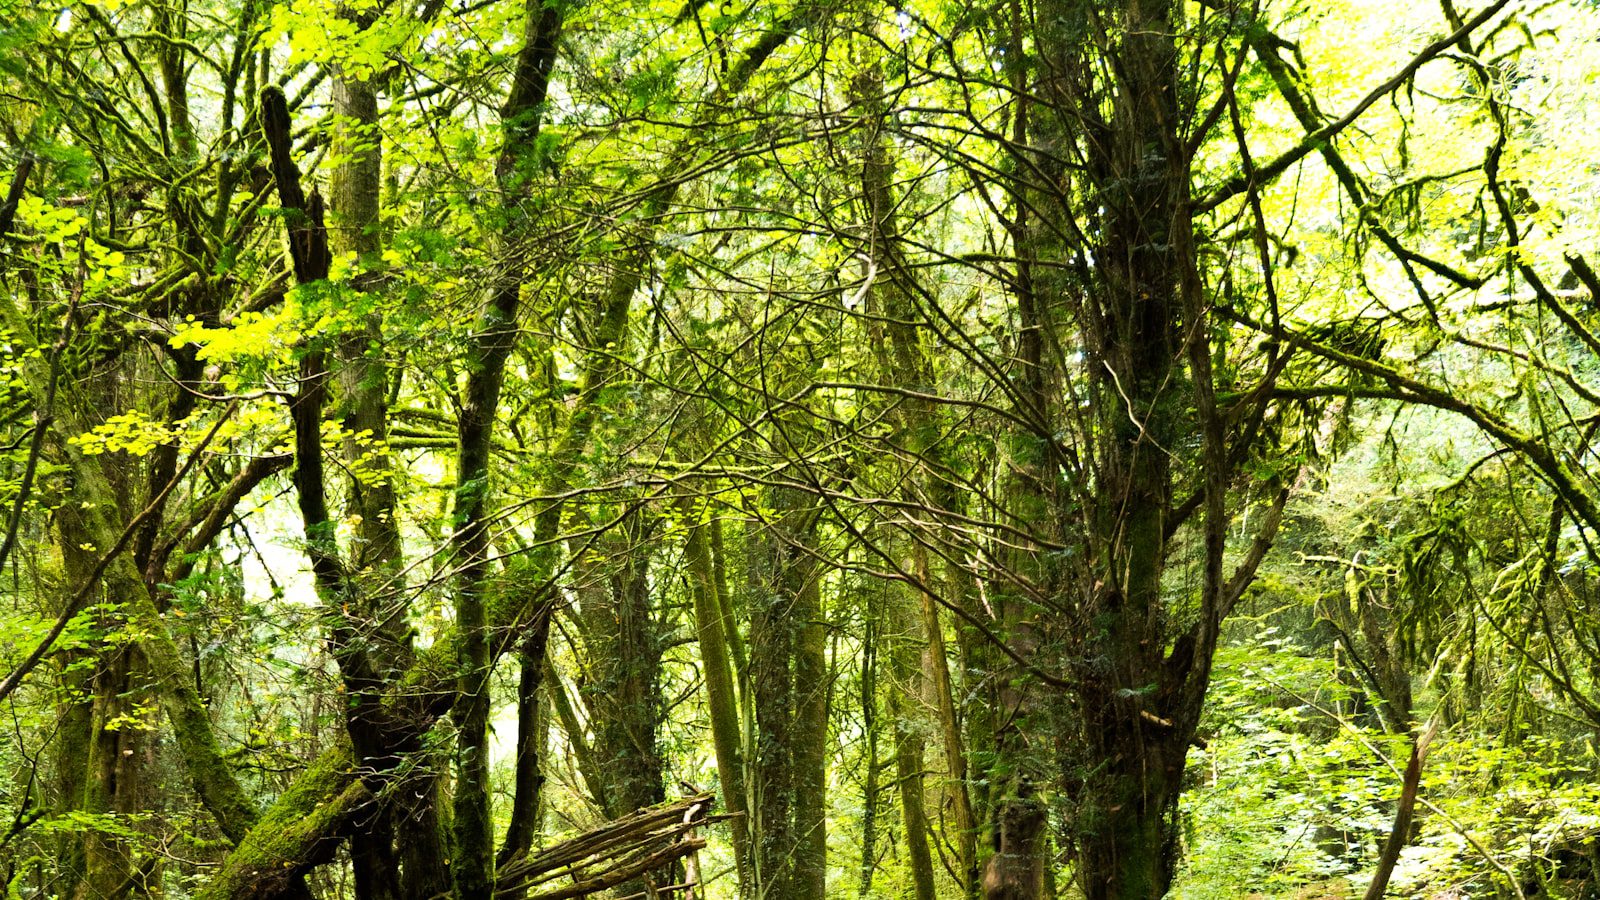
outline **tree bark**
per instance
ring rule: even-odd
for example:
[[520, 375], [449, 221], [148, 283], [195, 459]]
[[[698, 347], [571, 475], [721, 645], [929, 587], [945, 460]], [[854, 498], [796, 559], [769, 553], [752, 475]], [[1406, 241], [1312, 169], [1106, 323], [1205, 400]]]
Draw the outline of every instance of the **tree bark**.
[[497, 854], [496, 865], [497, 870], [531, 850], [538, 829], [541, 812], [542, 787], [545, 780], [541, 764], [548, 735], [547, 719], [542, 712], [542, 692], [548, 634], [547, 627], [533, 630], [518, 649], [519, 679], [517, 699], [518, 731], [514, 764], [514, 784], [513, 805], [505, 837]]
[[[1030, 144], [1056, 148], [1037, 160], [1048, 175], [1081, 179], [1091, 213], [1074, 214], [1060, 197], [1041, 198], [1042, 218], [1021, 239], [1036, 252], [1094, 261], [1040, 272], [1024, 323], [1050, 327], [1047, 308], [1071, 310], [1086, 343], [1088, 363], [1079, 375], [1039, 355], [1049, 381], [1086, 380], [1090, 398], [1088, 431], [1093, 463], [1054, 481], [1085, 485], [1084, 493], [1049, 499], [1059, 536], [1083, 532], [1082, 567], [1041, 574], [1052, 607], [1066, 612], [1044, 616], [1052, 670], [1072, 674], [1052, 703], [1063, 730], [1060, 777], [1069, 811], [1064, 825], [1087, 900], [1143, 900], [1163, 896], [1171, 885], [1177, 858], [1176, 816], [1187, 750], [1195, 734], [1222, 620], [1259, 560], [1251, 556], [1230, 581], [1221, 572], [1232, 464], [1212, 385], [1210, 314], [1200, 281], [1190, 190], [1191, 137], [1180, 136], [1187, 125], [1175, 34], [1182, 12], [1171, 0], [1119, 0], [1115, 3], [1054, 0], [1036, 16], [1041, 82]], [[1192, 468], [1200, 499], [1196, 520], [1205, 560], [1195, 625], [1175, 634], [1163, 595], [1163, 576], [1173, 530], [1175, 460]], [[1043, 442], [1035, 462], [1066, 467]], [[1199, 436], [1200, 452], [1173, 453], [1189, 435]], [[1081, 247], [1062, 246], [1073, 232], [1087, 235]], [[1262, 535], [1269, 543], [1277, 520], [1270, 515]]]
[[798, 840], [795, 852], [795, 900], [824, 900], [827, 894], [827, 761], [831, 738], [829, 730], [829, 704], [832, 680], [827, 657], [827, 635], [822, 604], [820, 568], [808, 559], [804, 566], [805, 577], [794, 611], [798, 620], [795, 671], [797, 689], [795, 719], [797, 729], [795, 826]]
[[456, 622], [459, 632], [457, 689], [461, 697], [453, 711], [458, 734], [455, 758], [452, 875], [458, 900], [492, 900], [494, 888], [494, 846], [489, 754], [490, 680], [493, 660], [484, 592], [488, 578], [489, 512], [492, 440], [505, 366], [515, 342], [516, 323], [526, 270], [521, 243], [528, 226], [518, 200], [525, 194], [562, 22], [559, 7], [529, 2], [526, 14], [525, 36], [501, 119], [503, 140], [495, 175], [508, 200], [502, 206], [508, 238], [503, 245], [501, 263], [469, 350], [468, 381], [459, 418], [459, 443], [452, 546], [457, 573], [454, 586]]
[[1364, 896], [1364, 900], [1383, 900], [1401, 852], [1412, 840], [1412, 823], [1419, 790], [1422, 770], [1437, 730], [1437, 723], [1431, 723], [1423, 734], [1413, 739], [1410, 756], [1402, 777], [1402, 789], [1392, 827], [1383, 847], [1374, 875]]
[[[869, 326], [884, 384], [917, 393], [900, 402], [895, 417], [897, 446], [917, 467], [908, 480], [903, 500], [927, 508], [934, 517], [958, 511], [954, 488], [940, 473], [951, 471], [945, 450], [936, 439], [941, 432], [940, 409], [924, 396], [934, 391], [934, 374], [924, 336], [920, 333], [915, 275], [902, 261], [903, 246], [893, 182], [894, 162], [886, 130], [881, 64], [876, 61], [857, 75], [851, 90], [870, 115], [866, 149], [862, 163], [862, 201], [871, 229], [871, 264], [879, 273], [868, 289], [869, 308], [882, 319]], [[965, 745], [953, 692], [934, 582], [926, 546], [914, 535], [896, 545], [908, 548], [917, 589], [912, 613], [898, 615], [898, 641], [913, 640], [922, 646], [922, 676], [933, 695], [947, 775], [945, 791], [954, 810], [957, 880], [964, 894], [972, 897], [978, 886], [976, 827], [968, 787]], [[917, 891], [932, 890], [932, 857], [907, 837]], [[905, 752], [921, 770], [923, 742], [919, 736]], [[921, 798], [902, 811], [927, 823]], [[958, 572], [943, 583], [955, 586], [958, 599], [964, 599]], [[892, 643], [890, 653], [899, 669], [901, 645]], [[910, 669], [895, 675], [902, 686], [910, 683]], [[919, 871], [922, 856], [928, 856], [926, 879]], [[900, 704], [908, 711], [915, 705], [903, 699]], [[897, 735], [897, 761], [903, 752]]]
[[584, 683], [580, 693], [594, 732], [590, 750], [605, 781], [597, 801], [608, 819], [661, 803], [665, 796], [664, 761], [656, 738], [666, 705], [660, 691], [661, 659], [666, 637], [658, 632], [650, 600], [649, 568], [652, 557], [650, 525], [637, 515], [601, 539], [601, 554], [580, 559], [574, 567], [581, 607], [578, 619], [584, 639]]
[[[384, 682], [404, 668], [410, 649], [405, 617], [389, 598], [405, 596], [398, 583], [402, 560], [393, 476], [386, 447], [388, 432], [388, 374], [382, 359], [382, 315], [370, 311], [354, 331], [340, 336], [337, 349], [340, 417], [347, 435], [344, 452], [350, 473], [349, 511], [356, 524], [349, 554], [350, 597], [342, 607], [354, 644], [362, 658], [345, 671], [351, 701], [346, 718], [356, 755], [364, 767], [376, 772], [395, 769], [393, 737], [380, 717]], [[330, 249], [335, 255], [355, 255], [359, 272], [346, 289], [364, 294], [373, 280], [368, 270], [379, 265], [382, 142], [377, 84], [371, 79], [339, 71], [333, 79], [334, 149], [339, 161], [330, 180]], [[372, 811], [365, 825], [352, 833], [350, 848], [356, 895], [360, 900], [398, 900], [402, 891], [399, 875], [403, 860], [415, 859], [395, 852], [395, 824], [419, 824], [423, 817], [394, 815], [388, 809]], [[408, 840], [411, 855], [438, 842]], [[430, 787], [406, 786], [407, 793], [430, 796]], [[359, 28], [369, 24], [363, 16], [345, 13]], [[439, 868], [417, 858], [419, 868]]]
[[692, 501], [683, 500], [681, 507], [691, 523], [686, 537], [685, 552], [715, 757], [721, 789], [719, 794], [729, 815], [735, 862], [741, 893], [751, 886], [750, 835], [739, 710], [727, 630], [736, 627], [731, 618], [724, 616], [705, 532], [709, 526], [700, 520], [701, 512]]
[[925, 742], [921, 725], [918, 681], [921, 675], [920, 617], [915, 603], [898, 584], [890, 589], [891, 656], [890, 713], [894, 731], [896, 772], [900, 798], [901, 817], [914, 898], [918, 900], [933, 900], [935, 893], [933, 860], [929, 842], [930, 827], [925, 807], [926, 786], [923, 775]]

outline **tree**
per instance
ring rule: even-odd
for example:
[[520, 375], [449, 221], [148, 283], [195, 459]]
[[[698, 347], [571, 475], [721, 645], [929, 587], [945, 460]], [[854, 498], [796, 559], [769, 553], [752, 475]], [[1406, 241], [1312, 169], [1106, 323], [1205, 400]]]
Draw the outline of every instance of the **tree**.
[[[1593, 543], [1600, 507], [1588, 470], [1597, 396], [1586, 136], [1593, 12], [1578, 4], [1418, 8], [1113, 0], [792, 4], [122, 0], [49, 9], [0, 0], [0, 169], [0, 598], [0, 698], [14, 719], [0, 753], [21, 775], [0, 794], [0, 868], [18, 896], [533, 897], [591, 892], [748, 897], [1150, 897], [1299, 889], [1333, 871], [1392, 894], [1470, 882], [1574, 892], [1589, 800], [1573, 787], [1597, 710]], [[642, 855], [585, 884], [527, 879], [562, 839], [677, 814], [705, 788], [721, 805], [699, 865]], [[1515, 767], [1525, 807], [1500, 806], [1494, 780]]]

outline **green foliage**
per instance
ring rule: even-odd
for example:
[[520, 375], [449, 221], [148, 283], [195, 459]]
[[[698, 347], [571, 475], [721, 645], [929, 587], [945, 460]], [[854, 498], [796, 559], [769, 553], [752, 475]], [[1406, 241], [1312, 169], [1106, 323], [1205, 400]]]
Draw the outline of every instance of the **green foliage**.
[[[514, 656], [537, 598], [557, 603], [544, 701], [544, 842], [597, 823], [621, 762], [641, 762], [653, 787], [721, 785], [685, 553], [689, 525], [718, 534], [712, 580], [727, 611], [743, 776], [798, 750], [825, 748], [826, 797], [788, 793], [824, 805], [831, 896], [853, 891], [862, 862], [877, 866], [865, 896], [901, 896], [913, 877], [889, 748], [897, 727], [919, 738], [940, 894], [957, 896], [962, 840], [987, 849], [997, 835], [957, 833], [957, 797], [992, 815], [1019, 773], [1036, 773], [1053, 811], [1077, 810], [1095, 765], [1136, 758], [1145, 745], [1079, 761], [1095, 680], [1142, 660], [1175, 672], [1206, 619], [1207, 529], [1224, 520], [1223, 578], [1245, 563], [1279, 484], [1293, 489], [1272, 549], [1222, 633], [1181, 807], [1182, 898], [1359, 895], [1393, 819], [1398, 773], [1418, 722], [1442, 723], [1391, 896], [1507, 896], [1511, 883], [1579, 897], [1597, 882], [1600, 578], [1592, 446], [1600, 400], [1600, 312], [1577, 265], [1600, 241], [1597, 13], [1584, 3], [1515, 4], [1386, 90], [1347, 129], [1317, 135], [1457, 24], [1455, 5], [1354, 2], [1182, 7], [1170, 67], [1178, 128], [1183, 226], [1147, 221], [1121, 254], [1099, 252], [1132, 194], [1159, 141], [1119, 134], [1142, 32], [1117, 19], [1138, 4], [763, 4], [124, 0], [60, 6], [0, 0], [0, 193], [30, 165], [0, 257], [0, 519], [18, 546], [0, 565], [0, 658], [8, 672], [65, 623], [7, 705], [0, 763], [24, 773], [0, 798], [12, 896], [90, 895], [107, 846], [155, 867], [154, 896], [253, 895], [252, 870], [287, 879], [373, 790], [411, 791], [341, 749], [351, 711], [375, 701], [413, 750], [397, 770], [428, 774], [482, 738], [437, 722], [456, 695], [462, 568], [481, 561], [492, 620], [496, 832], [510, 824], [517, 722]], [[1153, 636], [1105, 652], [1133, 616], [1099, 596], [1130, 533], [1099, 534], [1121, 507], [1106, 449], [1121, 431], [1159, 471], [1159, 596], [1137, 617]], [[1182, 252], [1187, 268], [1140, 284], [1141, 316], [1172, 292], [1171, 375], [1150, 395], [1123, 381], [1104, 311], [1117, 264]], [[334, 252], [328, 279], [298, 284], [284, 246], [305, 250], [307, 213], [286, 208], [261, 136], [260, 94], [272, 84], [289, 100], [291, 158], [341, 248], [363, 227], [373, 252]], [[548, 97], [503, 118], [512, 79], [549, 12], [560, 12]], [[1106, 689], [1116, 709], [1150, 714], [1122, 732], [1161, 741], [1179, 690], [1153, 674]], [[265, 823], [230, 847], [195, 778], [233, 783]], [[813, 690], [827, 691], [828, 718], [773, 750], [762, 735]], [[913, 647], [903, 683], [864, 684], [868, 636]], [[373, 222], [351, 224], [342, 205], [358, 158], [377, 158]], [[485, 560], [460, 559], [461, 497], [487, 498]], [[711, 828], [712, 896], [733, 897], [732, 820]], [[495, 407], [470, 409], [466, 392], [504, 341], [506, 363]], [[885, 590], [932, 598], [933, 620], [885, 625]], [[798, 684], [798, 632], [827, 637], [817, 684]], [[793, 599], [814, 586], [819, 608], [773, 629], [759, 617]], [[318, 897], [349, 894], [344, 856], [312, 872]], [[486, 420], [489, 462], [463, 474], [459, 447]], [[352, 119], [336, 101], [370, 86], [377, 118]], [[1057, 816], [1054, 853], [1080, 862], [1071, 816]], [[879, 743], [879, 797], [864, 797], [871, 729]], [[518, 301], [509, 322], [482, 315], [495, 290]], [[946, 723], [967, 780], [947, 772]], [[867, 810], [876, 816], [873, 859], [863, 861]], [[99, 583], [78, 583], [120, 542]], [[1208, 456], [1208, 423], [1228, 446]]]

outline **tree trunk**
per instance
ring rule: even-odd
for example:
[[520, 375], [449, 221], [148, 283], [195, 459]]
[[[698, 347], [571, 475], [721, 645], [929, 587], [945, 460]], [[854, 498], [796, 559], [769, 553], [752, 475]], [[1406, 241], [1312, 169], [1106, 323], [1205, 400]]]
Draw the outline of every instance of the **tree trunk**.
[[1042, 900], [1044, 876], [1043, 836], [1046, 819], [1043, 809], [1025, 784], [1015, 796], [997, 807], [999, 811], [994, 833], [995, 841], [993, 852], [986, 864], [981, 884], [984, 900]]
[[1402, 787], [1393, 824], [1383, 846], [1375, 872], [1363, 900], [1384, 900], [1389, 882], [1401, 852], [1412, 840], [1412, 823], [1419, 790], [1422, 771], [1433, 739], [1437, 731], [1437, 722], [1431, 722], [1423, 734], [1413, 738], [1411, 753], [1402, 777]]
[[542, 692], [548, 628], [540, 628], [531, 633], [518, 650], [519, 678], [517, 700], [518, 731], [514, 764], [514, 785], [513, 806], [505, 837], [497, 856], [497, 870], [532, 849], [539, 824], [544, 777], [541, 764], [548, 735], [547, 718], [543, 712]]
[[797, 839], [795, 854], [795, 900], [823, 900], [826, 896], [827, 864], [827, 761], [831, 738], [829, 731], [829, 704], [832, 681], [827, 655], [827, 636], [821, 599], [820, 568], [808, 558], [803, 564], [804, 579], [794, 609], [798, 629], [795, 660], [796, 700], [795, 720], [797, 743], [795, 758], [796, 780], [795, 826]]
[[[602, 539], [600, 555], [581, 554], [574, 567], [581, 607], [576, 617], [583, 635], [584, 680], [580, 692], [593, 733], [589, 749], [602, 780], [596, 800], [607, 818], [615, 819], [665, 800], [665, 762], [657, 738], [666, 704], [661, 694], [661, 660], [667, 637], [661, 634], [650, 603], [651, 525], [638, 514]], [[647, 893], [647, 881], [661, 886], [672, 882], [669, 871], [656, 871], [619, 886], [620, 895]]]
[[528, 224], [518, 200], [526, 189], [562, 20], [558, 7], [543, 8], [530, 3], [526, 14], [525, 35], [502, 116], [503, 143], [496, 166], [496, 177], [507, 198], [502, 206], [508, 238], [502, 246], [502, 258], [470, 348], [468, 383], [459, 419], [459, 441], [453, 536], [456, 622], [460, 635], [457, 658], [459, 699], [453, 711], [458, 733], [455, 761], [452, 874], [458, 900], [492, 900], [494, 888], [494, 846], [489, 753], [490, 684], [493, 653], [484, 593], [489, 572], [490, 485], [493, 432], [506, 363], [514, 345], [525, 269], [520, 241]]
[[354, 761], [348, 743], [341, 743], [324, 752], [270, 807], [244, 841], [240, 841], [219, 872], [210, 877], [197, 895], [197, 900], [241, 900], [246, 897], [261, 900], [289, 900], [306, 895], [303, 876], [313, 868], [331, 859], [350, 824], [362, 810], [372, 807], [375, 798], [354, 770]]
[[691, 524], [686, 537], [685, 552], [715, 757], [721, 789], [718, 793], [730, 818], [730, 829], [741, 895], [746, 897], [751, 885], [750, 834], [739, 711], [727, 631], [737, 626], [724, 612], [718, 597], [718, 585], [705, 531], [712, 526], [699, 521], [700, 512], [690, 500], [684, 500], [681, 505]]
[[609, 819], [660, 803], [664, 798], [664, 761], [656, 738], [665, 704], [660, 692], [660, 665], [664, 643], [651, 609], [648, 570], [652, 557], [647, 526], [636, 516], [602, 542], [602, 554], [582, 559], [574, 566], [581, 608], [577, 617], [584, 639], [584, 682], [580, 691], [593, 732], [590, 750], [605, 782], [596, 800]]
[[[925, 677], [933, 689], [948, 782], [945, 793], [954, 812], [955, 840], [957, 855], [957, 881], [964, 895], [975, 896], [979, 886], [976, 822], [968, 788], [969, 775], [961, 720], [955, 703], [939, 607], [930, 589], [919, 592], [923, 631], [927, 638], [924, 660]], [[923, 585], [933, 585], [926, 548], [918, 544], [913, 550], [916, 560], [915, 569]], [[959, 576], [947, 580], [964, 593]]]
[[922, 652], [918, 612], [902, 587], [895, 584], [890, 590], [891, 653], [890, 713], [894, 728], [896, 772], [899, 789], [902, 825], [915, 900], [933, 900], [935, 893], [933, 862], [929, 841], [930, 828], [925, 808], [924, 755], [925, 744], [920, 719], [919, 658]]
[[826, 836], [821, 816], [825, 808], [826, 684], [825, 643], [820, 621], [820, 588], [814, 560], [803, 548], [810, 543], [818, 516], [808, 497], [793, 488], [772, 490], [772, 520], [758, 528], [752, 527], [746, 539], [750, 558], [750, 685], [755, 719], [751, 795], [755, 896], [803, 899], [817, 897], [826, 871], [817, 867]]
[[[58, 734], [55, 742], [53, 770], [55, 775], [53, 812], [59, 816], [84, 808], [89, 774], [87, 764], [93, 735], [92, 692], [92, 675], [88, 661], [91, 654], [83, 649], [62, 653], [56, 718]], [[58, 877], [62, 881], [58, 896], [72, 897], [86, 873], [85, 835], [73, 830], [65, 830], [57, 837]]]
[[[1088, 659], [1056, 706], [1069, 736], [1062, 744], [1062, 778], [1067, 790], [1067, 833], [1087, 900], [1154, 900], [1169, 889], [1177, 861], [1176, 812], [1187, 748], [1198, 720], [1223, 609], [1221, 574], [1226, 458], [1209, 392], [1210, 347], [1189, 215], [1189, 151], [1180, 137], [1179, 78], [1174, 32], [1180, 12], [1170, 0], [1119, 0], [1115, 5], [1061, 0], [1040, 11], [1037, 35], [1044, 81], [1034, 141], [1081, 148], [1081, 170], [1094, 214], [1091, 268], [1079, 273], [1086, 285], [1059, 271], [1037, 280], [1039, 299], [1076, 309], [1089, 352], [1094, 463], [1085, 517], [1085, 566], [1051, 582], [1068, 614], [1049, 622], [1055, 671], [1072, 671], [1071, 659]], [[1162, 591], [1173, 491], [1172, 446], [1193, 431], [1203, 435], [1201, 471], [1206, 570], [1198, 627], [1182, 635], [1171, 635]], [[1070, 497], [1051, 501], [1062, 524], [1074, 521]], [[1070, 214], [1055, 206], [1055, 220], [1035, 224], [1059, 235]], [[1182, 392], [1187, 355], [1196, 396]], [[1106, 70], [1088, 60], [1092, 52], [1115, 62]], [[1182, 341], [1184, 318], [1191, 318], [1189, 344]], [[1061, 248], [1048, 237], [1034, 246]]]
[[[380, 717], [383, 691], [388, 677], [403, 669], [410, 650], [404, 612], [390, 608], [379, 598], [404, 596], [395, 589], [402, 561], [393, 478], [387, 454], [387, 371], [382, 361], [382, 316], [369, 313], [353, 333], [342, 335], [338, 346], [341, 419], [347, 434], [345, 456], [351, 473], [349, 511], [356, 524], [349, 555], [350, 594], [342, 608], [353, 640], [340, 661], [359, 655], [344, 671], [351, 701], [346, 722], [358, 760], [371, 772], [394, 770], [394, 737]], [[338, 72], [333, 80], [334, 150], [340, 161], [331, 174], [329, 240], [332, 253], [355, 255], [360, 272], [349, 287], [362, 292], [372, 280], [368, 270], [380, 263], [381, 138], [377, 85], [371, 80]], [[373, 810], [351, 837], [350, 852], [358, 900], [399, 900], [401, 857], [395, 850], [395, 821], [389, 810]], [[344, 14], [359, 26], [366, 24], [360, 15]], [[426, 795], [427, 789], [408, 786], [405, 790]]]
[[[883, 316], [883, 323], [870, 326], [884, 383], [918, 393], [932, 392], [934, 378], [927, 346], [915, 324], [920, 318], [913, 272], [901, 263], [902, 245], [892, 180], [894, 164], [886, 132], [881, 65], [875, 62], [858, 75], [851, 89], [872, 117], [862, 172], [862, 200], [873, 229], [873, 263], [880, 272], [879, 281], [869, 287], [869, 308]], [[904, 618], [901, 628], [905, 639], [916, 633], [926, 645], [922, 658], [923, 677], [932, 690], [940, 725], [939, 732], [948, 775], [945, 791], [954, 810], [958, 881], [964, 894], [971, 897], [977, 890], [978, 871], [975, 821], [967, 783], [968, 769], [960, 719], [956, 708], [927, 547], [914, 537], [909, 543], [920, 611]], [[911, 477], [904, 499], [909, 503], [931, 505], [934, 516], [958, 511], [954, 487], [940, 473], [950, 471], [944, 447], [939, 444], [940, 410], [935, 404], [919, 397], [906, 399], [898, 408], [896, 439], [906, 455], [923, 467]], [[960, 574], [953, 574], [946, 583], [956, 588], [956, 597], [964, 599]], [[914, 866], [922, 852], [907, 843]], [[916, 817], [924, 804], [919, 799], [909, 813]], [[914, 870], [914, 881], [921, 892], [924, 878]], [[932, 869], [930, 856], [926, 881], [931, 891]], [[921, 748], [916, 748], [917, 766], [921, 770]], [[906, 681], [909, 672], [896, 678]]]
[[[861, 858], [857, 894], [863, 900], [870, 895], [877, 868], [877, 826], [880, 788], [879, 731], [879, 649], [881, 645], [882, 615], [881, 599], [876, 604], [870, 596], [863, 610], [863, 630], [860, 669], [860, 698], [865, 765], [861, 827]], [[874, 592], [875, 598], [883, 592]]]
[[794, 786], [793, 757], [795, 740], [792, 724], [795, 707], [793, 665], [795, 639], [795, 598], [778, 583], [784, 562], [783, 545], [766, 531], [779, 527], [776, 523], [766, 527], [750, 526], [745, 537], [749, 557], [750, 663], [750, 688], [755, 721], [754, 743], [751, 749], [751, 832], [755, 843], [752, 856], [753, 893], [755, 897], [792, 897], [791, 870], [795, 842], [792, 825]]

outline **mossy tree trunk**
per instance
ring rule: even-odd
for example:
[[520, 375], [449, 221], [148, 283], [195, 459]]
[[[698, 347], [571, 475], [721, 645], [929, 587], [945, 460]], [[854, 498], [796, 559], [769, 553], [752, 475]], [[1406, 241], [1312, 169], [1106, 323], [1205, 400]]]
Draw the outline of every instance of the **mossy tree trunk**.
[[[894, 447], [913, 466], [901, 499], [935, 518], [960, 513], [956, 487], [947, 478], [953, 470], [941, 437], [945, 429], [941, 408], [929, 399], [937, 389], [917, 297], [925, 295], [912, 269], [905, 265], [894, 180], [895, 159], [888, 136], [881, 63], [875, 61], [858, 74], [851, 88], [869, 114], [862, 161], [862, 206], [869, 224], [869, 270], [876, 273], [867, 295], [869, 311], [874, 314], [869, 330], [883, 384], [910, 394], [896, 399]], [[953, 563], [948, 577], [936, 584], [923, 537], [890, 541], [895, 565], [904, 571], [912, 585], [908, 596], [897, 592], [890, 600], [894, 630], [889, 653], [897, 691], [915, 690], [894, 700], [897, 762], [913, 881], [919, 896], [933, 891], [932, 859], [925, 838], [911, 832], [927, 832], [921, 772], [926, 744], [922, 723], [909, 721], [925, 696], [932, 696], [947, 774], [943, 792], [953, 808], [956, 881], [966, 895], [976, 892], [978, 877], [977, 829], [968, 783], [966, 740], [956, 705], [936, 592], [948, 586], [956, 604], [965, 604], [964, 574]], [[914, 767], [915, 785], [907, 781]], [[914, 787], [920, 796], [906, 795]]]
[[921, 656], [924, 650], [920, 617], [915, 601], [902, 586], [895, 586], [890, 598], [889, 634], [891, 683], [889, 687], [889, 711], [892, 721], [896, 770], [904, 840], [915, 900], [935, 900], [934, 864], [930, 843], [930, 827], [926, 807], [926, 787], [924, 775], [926, 740], [921, 704]]
[[[825, 796], [820, 769], [827, 738], [825, 712], [825, 662], [821, 661], [820, 588], [818, 566], [806, 548], [813, 543], [818, 516], [811, 496], [793, 488], [780, 488], [770, 492], [770, 520], [750, 527], [746, 536], [750, 630], [749, 680], [754, 720], [754, 743], [751, 749], [752, 874], [756, 896], [810, 898], [820, 889], [816, 850], [826, 842], [821, 817]], [[819, 731], [816, 719], [819, 704], [825, 713]]]
[[604, 782], [596, 801], [609, 819], [657, 804], [665, 798], [664, 761], [657, 735], [666, 709], [661, 692], [661, 659], [667, 638], [652, 606], [650, 584], [655, 524], [642, 514], [629, 518], [600, 541], [599, 553], [580, 561], [574, 569], [580, 608], [577, 620], [583, 639], [583, 677], [580, 692], [593, 733], [590, 750]]
[[518, 333], [517, 322], [527, 269], [522, 242], [530, 225], [523, 203], [536, 162], [535, 151], [562, 24], [560, 8], [528, 4], [524, 40], [501, 117], [502, 143], [495, 174], [506, 199], [501, 208], [506, 236], [499, 267], [468, 351], [468, 379], [459, 419], [457, 475], [452, 538], [456, 625], [460, 632], [457, 661], [458, 699], [453, 711], [457, 732], [454, 768], [452, 876], [458, 900], [492, 900], [494, 889], [494, 844], [489, 755], [490, 681], [493, 657], [485, 592], [489, 578], [491, 467], [494, 429], [506, 366]]
[[794, 609], [798, 629], [795, 660], [796, 698], [796, 786], [795, 825], [798, 844], [795, 851], [795, 900], [823, 900], [827, 895], [827, 764], [831, 741], [829, 714], [833, 680], [827, 653], [827, 629], [822, 599], [822, 572], [816, 562], [807, 559], [800, 570], [804, 577]]
[[[584, 555], [574, 567], [580, 609], [576, 619], [583, 638], [582, 677], [580, 693], [591, 726], [590, 755], [601, 780], [597, 802], [606, 817], [615, 819], [665, 800], [665, 761], [658, 735], [667, 709], [661, 690], [661, 662], [669, 637], [652, 601], [650, 570], [654, 557], [656, 521], [642, 512], [625, 520], [599, 541], [598, 553]], [[646, 879], [663, 886], [672, 882], [669, 871], [657, 871], [618, 887], [622, 896], [647, 892]]]
[[[1081, 459], [1049, 441], [1057, 417], [1045, 406], [1033, 460], [1044, 483], [1071, 485], [1070, 490], [1040, 492], [1055, 540], [1073, 548], [1067, 564], [1042, 573], [1041, 655], [1055, 679], [1042, 707], [1058, 730], [1064, 837], [1087, 900], [1154, 900], [1170, 889], [1178, 861], [1177, 814], [1187, 753], [1196, 732], [1221, 625], [1275, 535], [1284, 492], [1261, 520], [1254, 542], [1230, 577], [1223, 569], [1229, 498], [1242, 456], [1228, 445], [1229, 429], [1262, 413], [1265, 404], [1243, 405], [1228, 419], [1218, 410], [1212, 370], [1220, 341], [1205, 294], [1191, 198], [1191, 162], [1200, 137], [1187, 132], [1203, 115], [1181, 69], [1178, 48], [1185, 10], [1172, 0], [1052, 0], [1036, 15], [1039, 60], [1029, 144], [1052, 149], [1029, 157], [1048, 177], [1073, 184], [1086, 199], [1080, 210], [1068, 209], [1068, 192], [1036, 195], [1038, 214], [1016, 238], [1041, 265], [1027, 282], [1033, 315], [1047, 341], [1069, 328], [1084, 344], [1086, 365], [1073, 367], [1048, 343], [1036, 358], [1042, 397], [1082, 392], [1086, 410]], [[1192, 615], [1177, 619], [1164, 592], [1168, 558], [1180, 528], [1192, 529], [1201, 573]], [[1180, 482], [1193, 500], [1174, 501]]]
[[716, 765], [720, 782], [722, 803], [731, 818], [729, 823], [741, 896], [749, 896], [751, 885], [750, 836], [741, 717], [729, 632], [738, 630], [736, 621], [725, 613], [707, 531], [716, 525], [702, 521], [704, 513], [699, 504], [686, 500], [680, 505], [689, 523], [685, 543], [685, 564], [688, 576]]
[[[406, 615], [395, 598], [405, 597], [394, 476], [387, 448], [389, 380], [381, 314], [372, 298], [380, 274], [382, 138], [377, 79], [338, 71], [333, 80], [334, 145], [338, 160], [331, 177], [329, 239], [333, 254], [355, 256], [357, 273], [348, 286], [358, 323], [338, 340], [337, 414], [346, 436], [343, 449], [349, 478], [348, 513], [355, 526], [349, 549], [349, 579], [341, 609], [350, 637], [339, 657], [351, 701], [345, 718], [354, 750], [364, 769], [377, 773], [396, 771], [400, 754], [413, 744], [382, 719], [384, 687], [408, 664], [411, 648]], [[433, 798], [431, 778], [424, 774], [394, 793], [418, 802], [370, 811], [362, 827], [352, 833], [350, 850], [357, 897], [363, 900], [398, 900], [409, 889], [435, 893], [445, 885], [425, 874], [444, 871], [438, 839], [413, 833], [418, 829], [437, 828], [436, 817], [417, 807]], [[371, 26], [370, 16], [345, 10], [341, 14], [358, 27]], [[396, 844], [398, 828], [406, 830], [404, 853]], [[411, 870], [408, 885], [402, 886], [402, 870]]]

